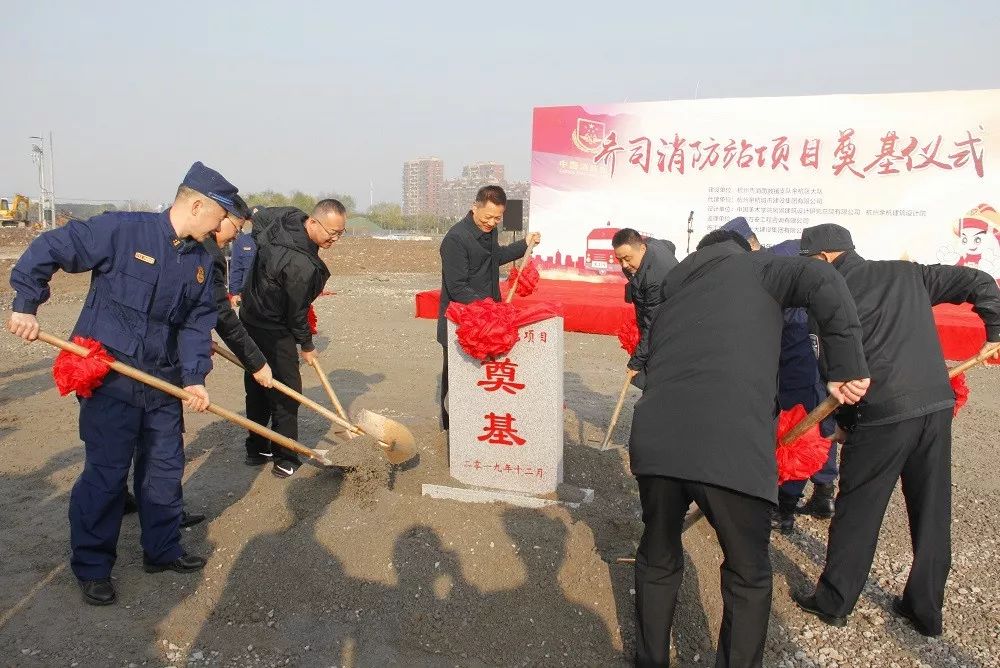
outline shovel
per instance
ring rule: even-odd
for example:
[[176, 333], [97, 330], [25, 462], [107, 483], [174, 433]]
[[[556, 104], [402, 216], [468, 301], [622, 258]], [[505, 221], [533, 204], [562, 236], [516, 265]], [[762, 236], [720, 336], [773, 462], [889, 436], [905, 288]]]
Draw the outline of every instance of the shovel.
[[311, 365], [316, 372], [324, 389], [331, 401], [338, 415], [345, 420], [349, 419], [331, 385], [327, 376], [319, 363], [318, 359], [314, 359]]
[[[277, 380], [272, 380], [272, 388], [280, 392], [317, 412], [355, 436], [368, 435], [374, 437], [388, 461], [393, 464], [400, 464], [410, 460], [416, 455], [416, 446], [411, 432], [400, 423], [367, 411], [362, 411], [358, 425], [351, 423], [325, 407]], [[213, 341], [212, 347], [214, 352], [243, 369], [243, 366], [233, 354]], [[369, 416], [383, 420], [381, 424]], [[336, 453], [330, 451], [330, 456]], [[367, 418], [368, 422], [363, 421]]]
[[992, 357], [1000, 355], [1000, 341], [991, 347], [983, 350], [975, 356], [953, 367], [949, 368], [949, 379], [953, 378], [962, 373], [986, 361]]
[[[376, 438], [381, 442], [394, 444], [410, 455], [405, 459], [395, 461], [389, 457], [391, 463], [402, 463], [415, 455], [415, 440], [410, 430], [399, 422], [368, 410], [364, 408], [356, 414], [354, 424], [355, 430], [348, 429], [350, 439], [365, 434]], [[319, 377], [320, 381], [338, 414], [346, 421], [350, 421], [330, 383], [328, 378], [317, 358], [311, 364]]]
[[610, 423], [600, 449], [603, 451], [609, 448], [612, 436], [621, 412], [632, 377], [627, 374], [616, 405], [613, 412]]
[[[802, 436], [810, 429], [833, 413], [840, 405], [838, 400], [833, 395], [829, 396], [781, 438], [780, 445], [786, 445], [793, 442]], [[961, 363], [949, 368], [948, 375], [950, 379], [984, 362], [1000, 352], [1000, 343], [992, 348], [988, 349]], [[699, 508], [693, 511], [689, 512], [687, 517], [692, 519], [685, 521], [684, 530], [703, 516]]]
[[[207, 410], [233, 423], [296, 453], [312, 459], [325, 466], [331, 466], [335, 464], [329, 459], [328, 450], [313, 450], [295, 441], [217, 405], [210, 403]], [[194, 398], [192, 394], [168, 382], [118, 361], [108, 363], [112, 370], [182, 400]], [[83, 357], [89, 356], [90, 352], [87, 348], [40, 331], [38, 335], [38, 339], [58, 348]]]
[[[825, 400], [789, 431], [781, 440], [781, 445], [786, 445], [793, 442], [804, 434], [813, 426], [825, 419], [840, 405], [835, 397], [828, 396]], [[1000, 352], [1000, 342], [997, 345], [978, 354], [948, 369], [948, 377], [951, 379], [986, 361]]]

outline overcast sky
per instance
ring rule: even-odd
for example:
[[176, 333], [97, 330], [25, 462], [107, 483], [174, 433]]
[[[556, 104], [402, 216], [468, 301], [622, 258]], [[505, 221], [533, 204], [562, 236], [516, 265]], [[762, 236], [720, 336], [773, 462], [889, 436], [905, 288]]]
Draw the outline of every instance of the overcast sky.
[[53, 131], [57, 198], [167, 200], [192, 161], [201, 160], [222, 172], [244, 192], [264, 189], [347, 192], [367, 207], [371, 179], [376, 201], [399, 201], [403, 160], [432, 154], [444, 159], [447, 178], [469, 162], [494, 160], [506, 165], [509, 179], [529, 179], [531, 109], [536, 106], [693, 98], [757, 96], [1000, 88], [1000, 1], [844, 0], [837, 2], [584, 2], [320, 2], [282, 1], [121, 2], [56, 0], [0, 0], [5, 25], [0, 60], [4, 95], [0, 107], [0, 194], [39, 191], [28, 136]]

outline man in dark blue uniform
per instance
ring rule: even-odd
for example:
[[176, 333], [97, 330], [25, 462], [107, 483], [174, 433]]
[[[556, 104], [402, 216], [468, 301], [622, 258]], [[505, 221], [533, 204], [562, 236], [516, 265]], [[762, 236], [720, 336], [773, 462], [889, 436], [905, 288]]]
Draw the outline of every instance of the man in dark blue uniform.
[[251, 235], [241, 230], [233, 240], [229, 265], [229, 292], [233, 306], [239, 306], [241, 299], [241, 293], [246, 282], [247, 277], [253, 264], [256, 251], [256, 244]]
[[[116, 359], [185, 389], [195, 397], [183, 403], [192, 410], [205, 411], [210, 400], [203, 381], [211, 369], [210, 333], [216, 322], [216, 308], [212, 298], [212, 260], [199, 242], [218, 229], [227, 212], [235, 212], [233, 198], [238, 190], [219, 174], [196, 161], [179, 187], [172, 207], [162, 213], [110, 212], [42, 234], [28, 247], [11, 272], [10, 282], [16, 293], [8, 330], [30, 342], [38, 337], [37, 307], [49, 299], [49, 280], [58, 269], [73, 273], [91, 271], [91, 286], [73, 334], [99, 340]], [[85, 445], [85, 466], [71, 493], [69, 512], [73, 569], [87, 603], [100, 606], [114, 603], [117, 597], [110, 580], [125, 500], [127, 475], [135, 453], [135, 495], [138, 502], [145, 570], [152, 573], [168, 570], [184, 573], [202, 569], [205, 559], [187, 554], [179, 543], [182, 508], [181, 480], [184, 466], [182, 405], [177, 399], [111, 371], [90, 398], [80, 399], [80, 435]]]
[[[820, 376], [818, 362], [818, 339], [810, 334], [807, 312], [802, 308], [790, 308], [783, 311], [784, 325], [782, 331], [778, 383], [778, 404], [782, 410], [789, 410], [800, 403], [809, 412], [826, 398], [827, 392]], [[799, 508], [806, 480], [788, 481], [780, 486], [778, 492], [778, 505], [772, 516], [772, 527], [786, 534], [793, 531], [796, 510], [822, 518], [830, 518], [833, 514], [833, 501], [837, 476], [837, 445], [831, 441], [827, 461], [822, 469], [811, 477], [814, 486], [812, 497]], [[744, 217], [736, 217], [721, 228], [735, 232], [747, 240], [753, 251], [762, 250], [761, 244]], [[798, 239], [792, 239], [763, 250], [778, 256], [795, 257], [799, 255], [800, 243]], [[820, 424], [821, 436], [831, 438], [836, 432], [835, 418], [829, 417]]]
[[[232, 197], [237, 213], [227, 215], [217, 231], [207, 236], [202, 243], [212, 259], [213, 269], [211, 273], [213, 294], [217, 310], [217, 321], [215, 329], [225, 344], [241, 362], [245, 369], [251, 370], [254, 380], [264, 387], [272, 387], [272, 372], [263, 355], [250, 337], [235, 311], [227, 289], [225, 256], [222, 249], [240, 236], [246, 236], [242, 230], [251, 217], [250, 209], [238, 194]], [[198, 524], [206, 519], [206, 515], [183, 510], [180, 527], [184, 528]], [[125, 514], [138, 512], [138, 506], [133, 495], [126, 493]]]
[[228, 215], [224, 220], [219, 230], [204, 240], [203, 245], [213, 259], [213, 289], [217, 310], [217, 322], [215, 330], [229, 349], [235, 355], [257, 383], [266, 388], [271, 387], [273, 379], [272, 370], [265, 357], [248, 333], [233, 307], [227, 289], [225, 277], [226, 266], [223, 248], [232, 241], [235, 245], [242, 236], [249, 240], [249, 236], [242, 231], [244, 227], [251, 218], [252, 213], [240, 196], [236, 195], [233, 199], [240, 213]]

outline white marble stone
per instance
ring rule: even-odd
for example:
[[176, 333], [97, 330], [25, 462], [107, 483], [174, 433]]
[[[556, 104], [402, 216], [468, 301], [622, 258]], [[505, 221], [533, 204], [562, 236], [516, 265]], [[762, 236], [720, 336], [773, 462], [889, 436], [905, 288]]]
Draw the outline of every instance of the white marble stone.
[[469, 485], [536, 494], [552, 493], [563, 480], [563, 318], [555, 317], [520, 328], [520, 340], [508, 355], [493, 361], [482, 362], [466, 354], [457, 342], [454, 323], [449, 322], [449, 464], [452, 477]]

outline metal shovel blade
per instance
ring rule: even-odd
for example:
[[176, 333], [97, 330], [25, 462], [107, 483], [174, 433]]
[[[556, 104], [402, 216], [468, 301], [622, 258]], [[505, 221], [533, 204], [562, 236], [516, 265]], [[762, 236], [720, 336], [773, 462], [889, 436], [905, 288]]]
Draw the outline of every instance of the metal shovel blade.
[[411, 431], [401, 423], [363, 408], [355, 416], [354, 423], [366, 433], [391, 446], [382, 450], [389, 462], [393, 464], [400, 464], [410, 460], [417, 454], [415, 440]]

